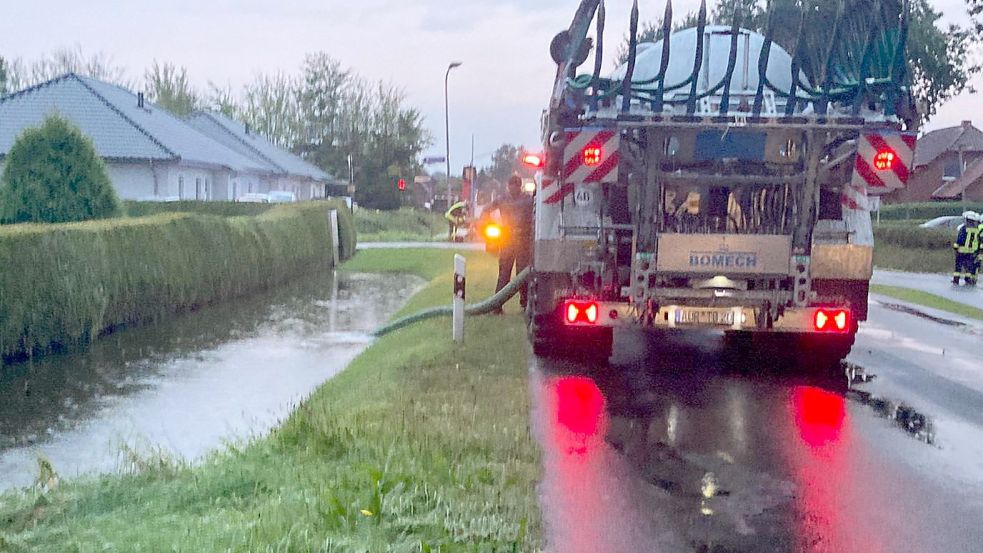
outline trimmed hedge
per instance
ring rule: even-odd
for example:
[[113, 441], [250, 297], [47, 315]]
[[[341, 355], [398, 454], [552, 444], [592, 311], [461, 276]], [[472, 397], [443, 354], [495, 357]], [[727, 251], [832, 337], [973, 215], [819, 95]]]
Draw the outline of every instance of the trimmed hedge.
[[228, 202], [216, 201], [193, 201], [163, 202], [137, 201], [124, 201], [125, 211], [131, 217], [140, 217], [168, 213], [194, 213], [220, 216], [224, 217], [241, 216], [256, 216], [266, 212], [278, 205], [276, 204]]
[[922, 222], [944, 216], [957, 216], [968, 210], [983, 212], [983, 203], [963, 202], [926, 202], [924, 203], [892, 204], [883, 206], [880, 215], [882, 221], [903, 220], [914, 220]]
[[947, 251], [951, 250], [956, 235], [955, 231], [939, 229], [925, 229], [917, 227], [891, 226], [881, 226], [874, 229], [875, 244], [889, 244], [905, 248], [926, 249], [942, 249]]
[[81, 346], [120, 325], [152, 321], [165, 315], [248, 294], [311, 271], [328, 269], [332, 263], [327, 210], [338, 208], [342, 259], [354, 254], [355, 236], [351, 216], [341, 203], [321, 202], [277, 207], [260, 216], [227, 218], [194, 214], [166, 214], [149, 217], [51, 225], [28, 224], [0, 227], [0, 359]]

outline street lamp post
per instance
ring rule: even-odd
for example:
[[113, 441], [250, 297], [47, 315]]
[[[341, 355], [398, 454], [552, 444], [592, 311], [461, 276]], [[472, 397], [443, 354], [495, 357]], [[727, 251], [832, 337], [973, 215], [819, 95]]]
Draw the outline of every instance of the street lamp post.
[[452, 192], [450, 174], [451, 176], [450, 151], [449, 124], [449, 111], [448, 88], [449, 75], [452, 69], [462, 66], [462, 62], [452, 62], [449, 65], [445, 74], [445, 127], [446, 149], [446, 158], [447, 202], [447, 209], [451, 207]]

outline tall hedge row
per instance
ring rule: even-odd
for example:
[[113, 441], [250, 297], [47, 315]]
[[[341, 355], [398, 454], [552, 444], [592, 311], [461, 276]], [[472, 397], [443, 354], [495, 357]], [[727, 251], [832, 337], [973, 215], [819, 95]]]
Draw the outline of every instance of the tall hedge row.
[[882, 226], [875, 228], [875, 245], [882, 244], [888, 244], [900, 247], [914, 249], [934, 249], [950, 250], [956, 235], [955, 231], [939, 229], [925, 229], [914, 226]]
[[983, 211], [983, 203], [977, 202], [925, 202], [919, 203], [884, 205], [881, 210], [880, 217], [882, 221], [925, 221], [944, 216], [957, 216], [968, 210]]
[[150, 321], [166, 315], [257, 291], [304, 273], [329, 269], [332, 261], [327, 210], [338, 208], [343, 259], [354, 254], [354, 226], [344, 205], [319, 203], [280, 207], [255, 217], [221, 217], [192, 214], [166, 214], [149, 217], [51, 225], [20, 225], [0, 227], [0, 359], [84, 344], [118, 325]]
[[191, 200], [172, 202], [130, 201], [123, 201], [128, 217], [141, 217], [166, 213], [193, 213], [213, 215], [228, 217], [233, 216], [255, 216], [264, 213], [277, 206], [277, 204], [259, 203], [243, 203], [223, 201], [210, 201], [206, 202]]

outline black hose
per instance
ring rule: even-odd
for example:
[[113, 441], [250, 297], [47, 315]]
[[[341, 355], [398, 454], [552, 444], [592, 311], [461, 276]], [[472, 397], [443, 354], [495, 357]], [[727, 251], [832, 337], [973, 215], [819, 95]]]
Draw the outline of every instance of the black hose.
[[[529, 279], [531, 275], [531, 270], [527, 268], [521, 272], [504, 288], [490, 298], [476, 304], [466, 306], [465, 315], [476, 316], [489, 314], [498, 310], [508, 301], [518, 293], [521, 288]], [[373, 332], [373, 337], [380, 337], [425, 320], [453, 315], [453, 306], [447, 306], [424, 310], [409, 316], [399, 319], [380, 328]]]

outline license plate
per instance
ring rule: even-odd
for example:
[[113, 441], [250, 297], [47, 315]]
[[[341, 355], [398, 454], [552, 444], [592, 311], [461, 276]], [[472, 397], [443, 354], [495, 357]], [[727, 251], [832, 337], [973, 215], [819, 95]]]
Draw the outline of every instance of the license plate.
[[733, 326], [735, 321], [735, 315], [733, 310], [711, 310], [689, 309], [678, 309], [675, 313], [675, 321], [677, 325], [708, 326]]

